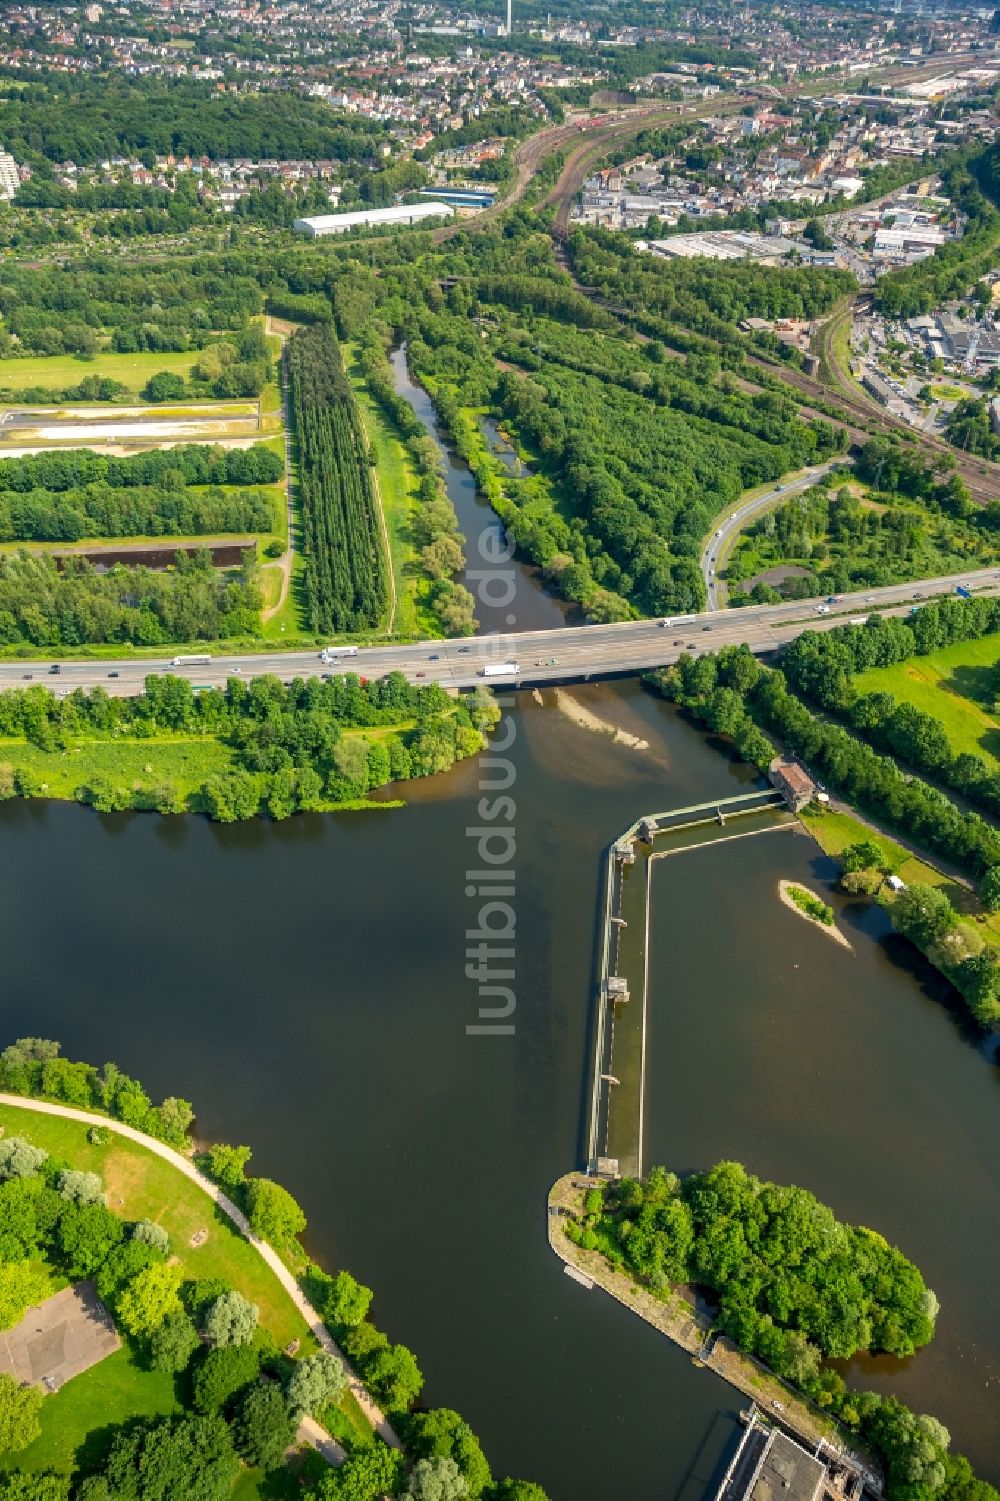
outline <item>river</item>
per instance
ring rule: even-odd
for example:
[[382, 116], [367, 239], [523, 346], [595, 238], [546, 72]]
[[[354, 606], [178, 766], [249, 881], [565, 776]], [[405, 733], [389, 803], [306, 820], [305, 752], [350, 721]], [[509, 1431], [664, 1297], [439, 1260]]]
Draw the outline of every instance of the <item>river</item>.
[[[730, 795], [754, 782], [667, 704], [629, 681], [574, 688], [572, 702], [631, 736], [631, 745], [578, 723], [554, 692], [517, 694], [501, 730], [513, 768], [517, 999], [512, 1036], [468, 1036], [479, 1002], [464, 956], [480, 899], [466, 895], [467, 871], [482, 866], [470, 828], [481, 827], [479, 763], [404, 789], [406, 808], [230, 827], [19, 801], [2, 804], [5, 1034], [57, 1036], [70, 1056], [115, 1060], [159, 1096], [175, 1092], [196, 1102], [200, 1134], [254, 1146], [251, 1170], [284, 1181], [309, 1215], [308, 1247], [328, 1267], [346, 1266], [375, 1289], [375, 1322], [418, 1353], [429, 1403], [458, 1407], [481, 1435], [496, 1473], [535, 1477], [557, 1501], [698, 1501], [717, 1480], [737, 1434], [737, 1394], [597, 1291], [587, 1292], [564, 1276], [545, 1239], [544, 1204], [549, 1183], [579, 1162], [589, 1056], [594, 941], [602, 850], [640, 812]], [[663, 861], [655, 876], [645, 1160], [685, 1170], [736, 1156], [753, 1171], [809, 1186], [843, 1216], [869, 1222], [916, 1259], [943, 1302], [936, 1344], [892, 1373], [862, 1373], [942, 1418], [988, 1479], [1000, 1481], [996, 1414], [1000, 1385], [1000, 1292], [994, 1270], [1000, 1196], [997, 1068], [951, 1008], [944, 984], [886, 929], [881, 913], [829, 895], [855, 948], [849, 955], [777, 901], [783, 875], [827, 891], [833, 868], [805, 835], [781, 832]], [[559, 605], [520, 598], [535, 582], [528, 571], [518, 578], [517, 617]]]

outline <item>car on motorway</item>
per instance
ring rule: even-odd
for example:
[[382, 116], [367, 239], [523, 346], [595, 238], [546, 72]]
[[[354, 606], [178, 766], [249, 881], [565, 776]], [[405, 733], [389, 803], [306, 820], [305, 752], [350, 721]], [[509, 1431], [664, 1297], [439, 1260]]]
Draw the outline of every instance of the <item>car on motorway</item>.
[[709, 624], [707, 624], [702, 627], [702, 632], [707, 632], [712, 630], [712, 626]]
[[436, 653], [431, 653], [428, 660], [432, 661], [436, 661], [440, 659], [440, 654]]
[[426, 678], [427, 674], [423, 671], [418, 671], [415, 675], [416, 678]]
[[922, 599], [924, 596], [921, 591], [917, 591], [913, 593], [912, 598], [917, 599]]
[[115, 670], [108, 673], [108, 679], [116, 679], [120, 677], [119, 671]]
[[826, 615], [830, 613], [830, 607], [826, 604], [820, 604], [814, 607], [817, 614]]
[[27, 672], [22, 674], [22, 680], [33, 680], [33, 673]]
[[459, 653], [462, 654], [468, 653], [470, 651], [470, 647], [466, 645], [458, 648]]
[[57, 675], [61, 673], [61, 668], [60, 664], [52, 664], [49, 669], [49, 675]]

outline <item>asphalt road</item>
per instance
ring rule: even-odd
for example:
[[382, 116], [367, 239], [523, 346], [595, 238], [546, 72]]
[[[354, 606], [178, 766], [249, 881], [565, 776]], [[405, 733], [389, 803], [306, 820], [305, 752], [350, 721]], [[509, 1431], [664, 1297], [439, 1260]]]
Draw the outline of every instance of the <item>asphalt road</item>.
[[879, 606], [903, 614], [920, 600], [953, 592], [959, 582], [981, 592], [1000, 589], [1000, 572], [993, 569], [844, 595], [821, 615], [815, 602], [805, 601], [708, 612], [664, 625], [654, 620], [486, 636], [470, 639], [368, 647], [325, 664], [316, 651], [213, 657], [208, 663], [173, 666], [171, 659], [63, 660], [58, 674], [49, 674], [50, 659], [31, 661], [23, 659], [0, 661], [0, 688], [20, 686], [30, 679], [60, 694], [100, 685], [113, 694], [137, 694], [148, 674], [172, 672], [199, 685], [224, 685], [228, 677], [274, 674], [283, 679], [327, 673], [355, 672], [369, 678], [400, 670], [410, 681], [436, 681], [449, 689], [467, 688], [482, 682], [485, 663], [517, 662], [519, 673], [486, 680], [496, 687], [578, 681], [638, 672], [674, 661], [684, 651], [714, 648], [729, 642], [746, 642], [755, 653], [767, 653], [807, 628], [823, 629], [864, 615]]
[[757, 516], [788, 498], [806, 489], [824, 474], [846, 462], [842, 456], [826, 463], [809, 468], [797, 476], [744, 503], [728, 515], [706, 544], [701, 559], [701, 570], [706, 589], [708, 609], [712, 612], [725, 606], [728, 591], [726, 585], [717, 577], [719, 562], [723, 564], [738, 535]]

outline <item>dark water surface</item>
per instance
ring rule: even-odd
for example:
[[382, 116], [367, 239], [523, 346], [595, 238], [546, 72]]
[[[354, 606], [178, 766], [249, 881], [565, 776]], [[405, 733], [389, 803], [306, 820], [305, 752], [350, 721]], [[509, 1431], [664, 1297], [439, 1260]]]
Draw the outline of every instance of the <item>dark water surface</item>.
[[[444, 448], [432, 402], [426, 391], [409, 378], [404, 348], [399, 348], [390, 356], [396, 392], [407, 399], [439, 447], [445, 464], [446, 486], [464, 538], [468, 569], [457, 579], [475, 595], [480, 633], [556, 629], [568, 623], [569, 606], [545, 589], [539, 569], [514, 557], [501, 568], [496, 560], [504, 554], [503, 525], [488, 503], [477, 493], [475, 480], [467, 465]], [[483, 423], [491, 442], [500, 438], [492, 424]], [[481, 575], [507, 573], [508, 580], [496, 576], [491, 582]]]
[[[116, 1060], [157, 1094], [178, 1093], [195, 1101], [202, 1135], [254, 1145], [253, 1170], [283, 1180], [307, 1210], [310, 1249], [329, 1266], [346, 1265], [376, 1289], [375, 1321], [415, 1350], [427, 1378], [426, 1401], [459, 1407], [482, 1436], [496, 1471], [537, 1477], [558, 1501], [702, 1497], [734, 1437], [737, 1395], [613, 1302], [566, 1279], [545, 1243], [544, 1194], [552, 1180], [579, 1160], [600, 855], [608, 840], [640, 812], [737, 792], [746, 778], [669, 708], [632, 684], [574, 689], [575, 699], [650, 743], [639, 751], [571, 723], [552, 701], [516, 696], [517, 1032], [512, 1038], [467, 1037], [478, 999], [464, 972], [465, 935], [478, 905], [464, 895], [465, 871], [479, 862], [466, 828], [480, 823], [477, 764], [407, 790], [406, 809], [221, 828], [193, 818], [103, 817], [73, 806], [2, 804], [3, 1034], [58, 1036], [70, 1056]], [[915, 1257], [943, 1301], [938, 1340], [891, 1383], [901, 1396], [937, 1411], [991, 1480], [1000, 1480], [996, 1411], [1000, 1318], [995, 1262], [998, 1224], [997, 1070], [962, 1032], [926, 972], [901, 965], [882, 941], [879, 916], [842, 915], [855, 947], [849, 955], [777, 903], [781, 875], [822, 881], [830, 869], [805, 838], [783, 832], [662, 862], [656, 874], [646, 1158], [684, 1169], [735, 1156], [757, 1171], [804, 1182], [845, 1216], [865, 1218]]]

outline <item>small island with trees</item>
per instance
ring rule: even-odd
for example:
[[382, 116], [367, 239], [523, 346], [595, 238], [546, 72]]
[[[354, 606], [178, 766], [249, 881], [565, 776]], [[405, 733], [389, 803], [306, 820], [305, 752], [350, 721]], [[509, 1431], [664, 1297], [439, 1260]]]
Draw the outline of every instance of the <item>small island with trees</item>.
[[778, 887], [779, 897], [783, 904], [813, 924], [821, 928], [844, 947], [851, 948], [850, 943], [837, 927], [833, 909], [812, 892], [800, 884], [786, 880], [781, 880]]
[[812, 1444], [823, 1438], [854, 1455], [863, 1468], [883, 1468], [889, 1501], [997, 1501], [997, 1490], [977, 1478], [965, 1457], [951, 1453], [948, 1430], [932, 1415], [913, 1413], [893, 1395], [851, 1389], [831, 1362], [865, 1352], [910, 1357], [933, 1338], [939, 1303], [916, 1266], [872, 1228], [844, 1223], [806, 1189], [761, 1180], [731, 1160], [683, 1177], [656, 1166], [643, 1179], [565, 1176], [549, 1192], [549, 1243], [574, 1276], [589, 1286], [595, 1283], [762, 1405], [780, 1413], [781, 1423]]

